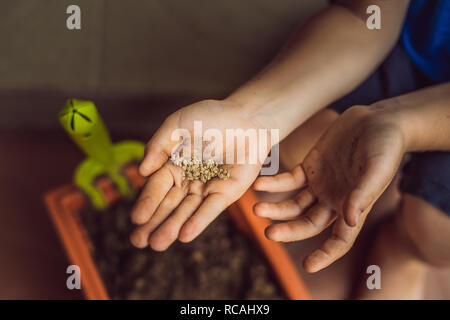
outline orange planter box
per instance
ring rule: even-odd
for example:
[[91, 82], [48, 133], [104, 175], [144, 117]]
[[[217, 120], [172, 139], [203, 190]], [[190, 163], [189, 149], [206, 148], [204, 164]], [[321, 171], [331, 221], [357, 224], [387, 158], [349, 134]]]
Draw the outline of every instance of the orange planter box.
[[[67, 185], [47, 193], [44, 198], [48, 211], [60, 237], [71, 263], [78, 265], [82, 271], [82, 288], [87, 299], [100, 300], [105, 300], [109, 297], [91, 254], [94, 249], [78, 213], [89, 206], [87, 199], [80, 190], [71, 185]], [[228, 209], [238, 228], [252, 238], [262, 251], [271, 266], [280, 285], [289, 299], [310, 299], [310, 295], [306, 289], [293, 263], [283, 244], [267, 240], [264, 235], [264, 230], [269, 224], [269, 220], [257, 217], [252, 212], [253, 205], [257, 202], [257, 198], [252, 190], [248, 190], [245, 194]], [[112, 184], [107, 178], [98, 179], [98, 186], [110, 203], [117, 201], [119, 197]], [[141, 188], [145, 180], [140, 177], [135, 166], [131, 166], [126, 169], [126, 173], [135, 189]]]

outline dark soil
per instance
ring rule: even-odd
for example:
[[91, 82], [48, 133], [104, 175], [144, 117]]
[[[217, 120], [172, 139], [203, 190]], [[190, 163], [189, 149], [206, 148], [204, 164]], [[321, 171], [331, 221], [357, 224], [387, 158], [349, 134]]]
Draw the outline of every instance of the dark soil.
[[284, 295], [273, 277], [272, 272], [264, 258], [254, 244], [236, 229], [231, 217], [225, 212], [195, 240], [190, 244], [175, 243], [165, 252], [155, 252], [150, 249], [136, 249], [129, 243], [129, 235], [133, 227], [128, 216], [132, 205], [128, 203], [119, 203], [105, 212], [91, 211], [83, 211], [81, 216], [95, 249], [93, 255], [111, 299], [283, 299]]

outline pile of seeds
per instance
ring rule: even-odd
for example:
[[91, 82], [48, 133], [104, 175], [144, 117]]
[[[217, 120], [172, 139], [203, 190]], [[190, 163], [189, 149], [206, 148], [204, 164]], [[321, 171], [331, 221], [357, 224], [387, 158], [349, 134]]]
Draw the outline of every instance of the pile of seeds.
[[183, 157], [176, 153], [171, 155], [171, 161], [176, 165], [183, 169], [183, 178], [191, 181], [194, 180], [200, 180], [204, 183], [216, 177], [226, 181], [230, 176], [229, 171], [225, 168], [220, 166], [215, 160], [211, 159], [206, 160], [201, 160], [193, 156], [191, 158]]

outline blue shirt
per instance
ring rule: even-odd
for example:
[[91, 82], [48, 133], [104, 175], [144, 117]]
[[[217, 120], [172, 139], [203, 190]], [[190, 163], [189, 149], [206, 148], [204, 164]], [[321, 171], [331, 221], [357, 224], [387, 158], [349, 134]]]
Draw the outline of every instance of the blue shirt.
[[402, 33], [402, 39], [406, 52], [417, 67], [432, 80], [439, 83], [450, 81], [450, 0], [412, 0], [405, 22]]

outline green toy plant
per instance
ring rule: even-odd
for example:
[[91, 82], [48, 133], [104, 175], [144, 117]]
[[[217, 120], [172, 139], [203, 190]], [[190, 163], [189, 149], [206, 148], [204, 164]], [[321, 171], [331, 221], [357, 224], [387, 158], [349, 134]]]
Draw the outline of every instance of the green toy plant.
[[79, 164], [75, 171], [74, 178], [74, 183], [87, 194], [93, 205], [97, 209], [104, 209], [108, 206], [106, 200], [101, 193], [95, 186], [96, 178], [103, 175], [109, 176], [117, 188], [120, 194], [125, 198], [130, 199], [135, 195], [134, 191], [124, 173], [124, 166], [133, 161], [138, 161], [142, 160], [144, 153], [144, 145], [142, 142], [129, 140], [113, 144], [105, 125], [93, 102], [73, 99], [68, 99], [64, 108], [59, 114], [60, 123], [72, 139], [82, 150], [88, 157]]

